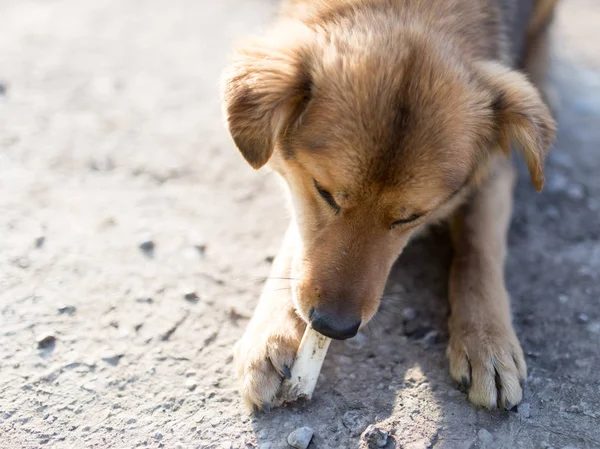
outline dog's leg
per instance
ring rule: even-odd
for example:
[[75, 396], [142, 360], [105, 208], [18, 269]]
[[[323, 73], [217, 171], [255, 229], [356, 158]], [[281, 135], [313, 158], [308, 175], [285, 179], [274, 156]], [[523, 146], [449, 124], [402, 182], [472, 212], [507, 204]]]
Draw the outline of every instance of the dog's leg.
[[289, 377], [291, 367], [306, 325], [297, 315], [293, 304], [290, 280], [292, 262], [297, 240], [295, 228], [291, 225], [286, 234], [285, 240], [274, 262], [263, 292], [252, 318], [244, 334], [234, 347], [234, 360], [238, 376], [241, 382], [240, 388], [243, 399], [249, 408], [268, 408], [275, 398], [284, 376]]
[[448, 350], [451, 376], [467, 389], [469, 398], [472, 403], [489, 408], [501, 407], [509, 409], [522, 400], [522, 383], [526, 377], [526, 365], [521, 347], [512, 325], [509, 298], [504, 282], [504, 264], [506, 253], [506, 236], [511, 214], [512, 195], [515, 175], [509, 160], [498, 160], [487, 179], [466, 205], [462, 207], [453, 219], [452, 230], [455, 252], [450, 278], [449, 289], [451, 313], [449, 321], [450, 340]]

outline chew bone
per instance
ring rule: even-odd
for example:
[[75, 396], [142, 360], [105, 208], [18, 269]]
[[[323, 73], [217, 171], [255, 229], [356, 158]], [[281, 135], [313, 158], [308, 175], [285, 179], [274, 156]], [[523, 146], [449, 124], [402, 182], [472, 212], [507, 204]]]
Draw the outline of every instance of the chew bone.
[[313, 329], [308, 325], [300, 343], [296, 358], [291, 370], [291, 375], [290, 379], [285, 379], [280, 390], [279, 399], [280, 404], [296, 401], [300, 399], [311, 399], [314, 390], [319, 376], [324, 359], [331, 341], [331, 339], [324, 336]]

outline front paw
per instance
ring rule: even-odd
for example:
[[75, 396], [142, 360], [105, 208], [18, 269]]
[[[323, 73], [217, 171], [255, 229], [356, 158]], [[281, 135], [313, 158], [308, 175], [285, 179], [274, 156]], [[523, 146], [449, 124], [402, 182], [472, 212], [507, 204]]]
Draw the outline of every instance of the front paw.
[[279, 390], [284, 377], [289, 378], [291, 374], [290, 370], [295, 358], [302, 335], [303, 330], [298, 324], [283, 320], [278, 323], [272, 323], [264, 327], [258, 326], [251, 326], [236, 344], [234, 348], [234, 361], [240, 383], [240, 392], [245, 403], [249, 410], [268, 410], [273, 403]]
[[450, 340], [447, 352], [450, 364], [450, 371], [452, 378], [463, 386], [468, 392], [468, 398], [473, 404], [492, 409], [496, 407], [510, 409], [521, 402], [523, 393], [522, 386], [527, 374], [526, 364], [520, 344], [511, 325], [504, 326], [496, 324], [482, 323], [456, 322], [450, 322]]

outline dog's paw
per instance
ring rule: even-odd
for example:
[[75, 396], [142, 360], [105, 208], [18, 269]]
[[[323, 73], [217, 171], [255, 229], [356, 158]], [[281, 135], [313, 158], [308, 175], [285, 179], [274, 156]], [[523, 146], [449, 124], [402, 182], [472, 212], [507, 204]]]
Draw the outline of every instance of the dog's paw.
[[451, 334], [448, 350], [451, 377], [468, 391], [468, 398], [473, 404], [485, 407], [489, 409], [499, 408], [510, 409], [521, 402], [523, 394], [522, 386], [527, 374], [526, 364], [520, 344], [511, 326], [506, 327], [495, 325], [482, 326], [481, 324], [471, 325], [462, 323], [451, 325]]
[[279, 327], [275, 329], [271, 328], [263, 329], [257, 332], [249, 329], [234, 347], [234, 362], [240, 384], [240, 392], [245, 403], [250, 411], [263, 410], [268, 411], [273, 403], [280, 388], [283, 379], [291, 376], [291, 368], [302, 336], [295, 326], [286, 327], [284, 323], [280, 323]]

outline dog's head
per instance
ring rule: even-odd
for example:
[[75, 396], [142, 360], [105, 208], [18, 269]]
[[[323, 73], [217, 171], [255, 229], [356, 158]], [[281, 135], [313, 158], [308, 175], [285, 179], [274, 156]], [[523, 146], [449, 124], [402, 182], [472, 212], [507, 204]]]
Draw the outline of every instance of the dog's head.
[[490, 61], [470, 62], [421, 36], [405, 35], [402, 40], [379, 41], [365, 29], [324, 34], [294, 23], [285, 25], [266, 40], [252, 43], [239, 51], [235, 62], [226, 73], [224, 87], [224, 107], [231, 135], [245, 159], [256, 169], [268, 163], [287, 181], [302, 245], [294, 262], [294, 296], [299, 314], [324, 334], [334, 338], [349, 338], [376, 313], [390, 268], [415, 230], [424, 223], [443, 214], [477, 176], [486, 159], [516, 143], [522, 148], [535, 188], [542, 189], [544, 158], [554, 136], [553, 120], [534, 87], [521, 75]]

